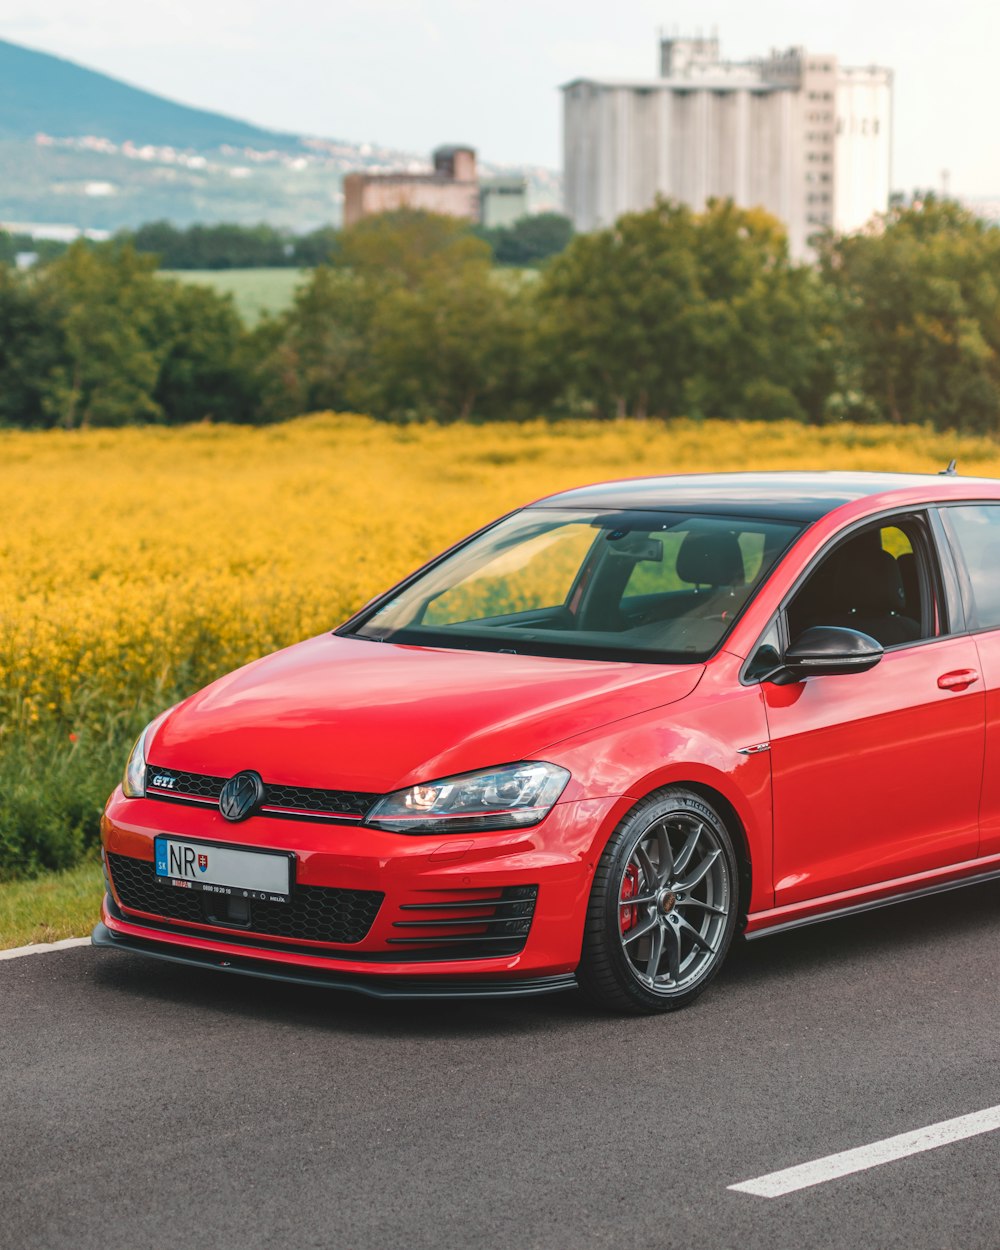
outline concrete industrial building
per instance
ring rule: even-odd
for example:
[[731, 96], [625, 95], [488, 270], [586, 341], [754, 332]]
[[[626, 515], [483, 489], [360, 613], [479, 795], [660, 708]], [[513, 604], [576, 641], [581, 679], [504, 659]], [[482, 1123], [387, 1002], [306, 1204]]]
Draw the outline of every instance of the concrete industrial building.
[[408, 171], [347, 174], [344, 179], [344, 226], [350, 226], [367, 216], [405, 208], [422, 210], [481, 222], [488, 226], [508, 225], [527, 214], [527, 183], [523, 177], [513, 176], [479, 181], [475, 149], [461, 146], [442, 146], [433, 152], [433, 169], [425, 173]]
[[809, 236], [823, 229], [853, 231], [889, 206], [892, 110], [892, 72], [886, 68], [841, 68], [835, 56], [813, 54], [796, 47], [759, 60], [736, 63], [721, 60], [718, 38], [662, 38], [660, 77], [639, 82], [582, 78], [564, 85], [564, 165], [566, 208], [577, 230], [586, 231], [611, 224], [621, 213], [649, 208], [659, 194], [701, 209], [711, 197], [730, 198], [743, 207], [763, 206], [785, 224], [794, 256], [807, 256]]

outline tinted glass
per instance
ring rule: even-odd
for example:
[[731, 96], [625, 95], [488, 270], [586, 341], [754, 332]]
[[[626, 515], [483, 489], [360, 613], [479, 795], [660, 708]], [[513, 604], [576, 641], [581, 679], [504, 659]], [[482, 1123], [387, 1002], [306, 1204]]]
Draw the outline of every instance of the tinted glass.
[[718, 646], [753, 593], [802, 527], [792, 523], [677, 513], [528, 509], [501, 522], [428, 571], [394, 597], [369, 613], [351, 632], [360, 637], [410, 644], [594, 658], [693, 661], [705, 658]]
[[819, 565], [788, 607], [789, 636], [793, 642], [808, 628], [816, 626], [842, 626], [866, 633], [885, 647], [897, 646], [934, 635], [935, 615], [922, 587], [915, 548], [918, 543], [916, 522], [904, 520], [896, 524], [864, 530], [841, 544]]
[[1000, 505], [985, 504], [981, 505], [960, 505], [942, 510], [968, 574], [973, 601], [968, 605], [972, 628], [987, 628], [1000, 627]]

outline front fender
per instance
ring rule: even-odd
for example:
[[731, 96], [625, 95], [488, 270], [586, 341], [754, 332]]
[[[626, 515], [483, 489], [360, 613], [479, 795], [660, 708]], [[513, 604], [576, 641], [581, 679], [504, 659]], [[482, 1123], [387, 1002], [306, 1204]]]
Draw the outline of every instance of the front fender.
[[[669, 784], [695, 784], [721, 795], [739, 819], [751, 867], [752, 889], [749, 910], [773, 907], [773, 824], [770, 755], [766, 745], [768, 729], [760, 687], [739, 684], [739, 658], [719, 653], [694, 692], [675, 704], [640, 714], [562, 742], [546, 756], [569, 769], [580, 792], [590, 798], [626, 798], [623, 812], [634, 802]], [[601, 844], [593, 849], [599, 857], [614, 827], [601, 829]], [[749, 755], [742, 752], [746, 747], [759, 748]]]

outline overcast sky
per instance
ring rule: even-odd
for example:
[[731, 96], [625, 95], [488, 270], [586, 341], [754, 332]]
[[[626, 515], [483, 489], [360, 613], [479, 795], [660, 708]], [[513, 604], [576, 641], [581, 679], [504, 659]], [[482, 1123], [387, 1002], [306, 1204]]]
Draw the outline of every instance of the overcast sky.
[[688, 34], [717, 28], [724, 56], [737, 60], [793, 44], [836, 55], [846, 64], [881, 64], [895, 70], [894, 187], [939, 186], [947, 169], [954, 194], [1000, 197], [1000, 139], [997, 134], [1000, 69], [1000, 7], [995, 0], [674, 0], [311, 0], [13, 0], [0, 0], [0, 37], [64, 56], [178, 100], [276, 128], [381, 144], [424, 154], [441, 142], [471, 142], [489, 162], [562, 165], [559, 84], [577, 76], [651, 76], [657, 69], [657, 29], [662, 25]]

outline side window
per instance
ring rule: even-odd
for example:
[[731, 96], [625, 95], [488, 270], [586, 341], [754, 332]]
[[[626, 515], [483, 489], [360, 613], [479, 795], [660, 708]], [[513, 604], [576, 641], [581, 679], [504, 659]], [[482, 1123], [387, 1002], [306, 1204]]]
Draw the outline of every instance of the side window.
[[936, 613], [930, 597], [931, 578], [920, 567], [920, 554], [924, 549], [920, 527], [917, 521], [904, 518], [892, 524], [863, 530], [832, 550], [812, 574], [788, 607], [789, 637], [793, 641], [806, 629], [817, 625], [846, 626], [870, 635], [886, 648], [934, 636], [936, 629]]
[[970, 627], [975, 628], [1000, 628], [1000, 505], [984, 504], [980, 505], [961, 505], [943, 508], [942, 512], [968, 576], [972, 600], [967, 606]]

